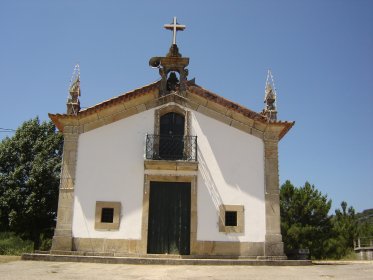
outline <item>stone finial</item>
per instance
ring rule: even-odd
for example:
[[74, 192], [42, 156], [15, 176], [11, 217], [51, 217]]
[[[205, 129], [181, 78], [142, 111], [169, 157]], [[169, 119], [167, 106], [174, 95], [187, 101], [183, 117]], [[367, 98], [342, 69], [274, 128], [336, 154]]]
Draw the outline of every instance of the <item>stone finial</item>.
[[273, 90], [272, 86], [269, 84], [267, 84], [265, 90], [265, 96], [266, 110], [276, 110], [276, 104], [275, 106], [276, 97]]
[[80, 110], [80, 103], [79, 96], [81, 95], [80, 86], [80, 76], [79, 65], [75, 65], [74, 71], [71, 84], [69, 90], [69, 96], [67, 102], [67, 115], [77, 115]]
[[276, 97], [276, 92], [275, 90], [273, 77], [270, 70], [268, 70], [267, 78], [266, 82], [264, 103], [266, 104], [263, 113], [267, 117], [269, 121], [276, 121], [277, 119]]

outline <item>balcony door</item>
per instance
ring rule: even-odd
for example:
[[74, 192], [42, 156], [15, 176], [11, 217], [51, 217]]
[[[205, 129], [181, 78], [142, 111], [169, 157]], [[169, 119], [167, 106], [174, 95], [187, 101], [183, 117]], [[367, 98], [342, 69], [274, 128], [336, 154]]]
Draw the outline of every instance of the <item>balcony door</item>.
[[184, 131], [185, 119], [183, 115], [173, 112], [165, 114], [160, 117], [160, 131], [159, 154], [159, 158], [166, 160], [174, 160], [183, 159], [184, 141]]

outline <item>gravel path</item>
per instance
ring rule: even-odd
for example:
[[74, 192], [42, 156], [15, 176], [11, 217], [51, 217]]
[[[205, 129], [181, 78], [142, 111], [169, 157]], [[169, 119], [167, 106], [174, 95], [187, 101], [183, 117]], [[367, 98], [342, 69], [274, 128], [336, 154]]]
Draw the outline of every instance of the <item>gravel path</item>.
[[373, 280], [373, 262], [364, 262], [316, 265], [310, 266], [285, 266], [281, 267], [275, 266], [176, 266], [154, 265], [134, 265], [79, 263], [59, 262], [25, 261], [12, 261], [7, 263], [0, 263], [0, 279], [3, 280], [41, 280], [46, 279], [51, 280], [55, 280], [77, 279], [82, 280], [86, 279], [95, 280], [138, 279], [265, 279], [287, 280], [298, 279], [306, 280], [311, 279], [349, 279], [353, 280], [366, 279]]

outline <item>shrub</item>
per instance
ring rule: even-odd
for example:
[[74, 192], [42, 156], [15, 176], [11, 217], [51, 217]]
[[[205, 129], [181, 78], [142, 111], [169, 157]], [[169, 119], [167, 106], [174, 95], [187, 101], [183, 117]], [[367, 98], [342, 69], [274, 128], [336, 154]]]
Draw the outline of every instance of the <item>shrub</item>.
[[22, 239], [11, 232], [0, 232], [0, 255], [20, 255], [23, 253], [33, 252], [33, 247], [34, 245], [32, 241], [28, 240], [22, 240]]

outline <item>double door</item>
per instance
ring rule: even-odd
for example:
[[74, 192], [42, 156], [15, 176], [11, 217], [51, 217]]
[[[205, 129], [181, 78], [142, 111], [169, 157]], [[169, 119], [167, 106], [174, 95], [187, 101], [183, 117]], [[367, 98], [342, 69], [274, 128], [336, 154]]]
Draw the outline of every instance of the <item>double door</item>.
[[191, 184], [184, 182], [150, 182], [149, 212], [148, 229], [148, 243], [147, 252], [150, 254], [175, 254], [186, 255], [190, 254], [190, 224], [191, 202]]

